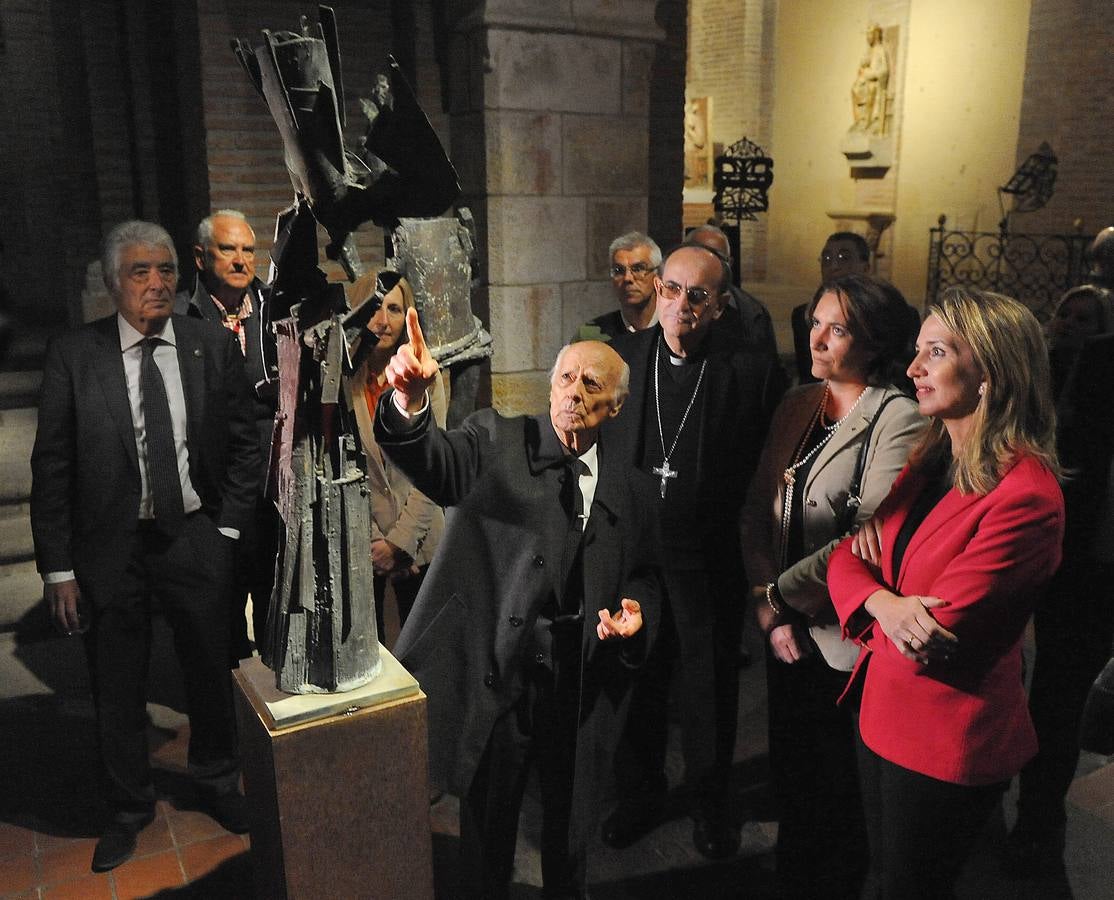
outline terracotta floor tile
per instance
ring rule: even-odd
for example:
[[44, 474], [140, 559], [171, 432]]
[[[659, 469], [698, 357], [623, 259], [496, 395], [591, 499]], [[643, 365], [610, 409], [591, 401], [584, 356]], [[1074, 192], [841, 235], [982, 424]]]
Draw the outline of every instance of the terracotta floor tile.
[[58, 848], [70, 845], [80, 840], [85, 840], [88, 838], [77, 838], [70, 836], [53, 835], [40, 832], [36, 832], [35, 837], [38, 853], [45, 853]]
[[5, 859], [10, 857], [28, 854], [34, 851], [35, 843], [35, 834], [33, 830], [21, 826], [4, 823], [0, 823], [0, 859]]
[[40, 884], [47, 885], [69, 881], [89, 874], [96, 840], [91, 838], [73, 841], [55, 846], [42, 853], [39, 859], [41, 871]]
[[114, 900], [110, 875], [106, 873], [99, 874], [88, 874], [80, 878], [43, 888], [42, 893], [42, 900]]
[[157, 746], [151, 753], [152, 761], [175, 771], [187, 771], [188, 744], [190, 735], [188, 726], [178, 730], [173, 738]]
[[163, 816], [157, 816], [155, 820], [146, 827], [139, 835], [137, 840], [136, 857], [147, 856], [159, 852], [174, 848], [174, 843], [169, 829], [168, 820]]
[[222, 835], [227, 833], [221, 826], [205, 813], [194, 810], [173, 810], [169, 811], [167, 820], [175, 842], [179, 847], [202, 840]]
[[37, 888], [33, 888], [26, 891], [10, 894], [3, 894], [3, 900], [39, 900], [39, 892]]
[[30, 852], [0, 860], [0, 889], [7, 893], [15, 893], [34, 888], [38, 883], [38, 871], [34, 857]]
[[160, 890], [183, 885], [185, 880], [177, 854], [173, 850], [138, 859], [133, 859], [111, 872], [112, 878], [115, 885], [117, 900], [134, 900], [147, 897]]
[[240, 835], [226, 834], [222, 836], [194, 843], [182, 848], [180, 854], [187, 879], [193, 881], [208, 873], [229, 858], [247, 852]]

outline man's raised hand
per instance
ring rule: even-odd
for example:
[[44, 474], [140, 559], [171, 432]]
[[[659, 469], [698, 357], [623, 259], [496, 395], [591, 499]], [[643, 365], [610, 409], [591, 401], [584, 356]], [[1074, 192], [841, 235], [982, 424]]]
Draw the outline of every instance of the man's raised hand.
[[408, 343], [401, 345], [388, 363], [385, 372], [386, 380], [397, 393], [399, 404], [411, 413], [419, 411], [425, 402], [425, 393], [438, 374], [439, 367], [427, 348], [420, 326], [416, 308], [410, 307], [406, 314], [406, 323], [409, 336]]

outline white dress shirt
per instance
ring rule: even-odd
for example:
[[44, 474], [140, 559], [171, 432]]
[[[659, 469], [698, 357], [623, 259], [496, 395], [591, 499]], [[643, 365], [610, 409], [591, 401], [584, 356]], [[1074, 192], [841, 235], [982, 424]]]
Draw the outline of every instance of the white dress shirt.
[[[170, 411], [177, 463], [185, 513], [189, 514], [200, 510], [202, 503], [190, 480], [185, 397], [172, 320], [168, 319], [161, 333], [153, 336], [162, 340], [153, 350], [153, 357], [162, 377]], [[141, 489], [139, 516], [140, 520], [152, 520], [154, 516], [149, 470], [145, 424], [140, 386], [140, 372], [142, 356], [141, 342], [147, 337], [135, 329], [118, 312], [117, 320], [122, 358], [140, 473]], [[44, 583], [50, 584], [73, 580], [76, 574], [72, 571], [50, 572], [43, 575]], [[220, 528], [221, 534], [236, 540], [239, 536], [238, 529]]]

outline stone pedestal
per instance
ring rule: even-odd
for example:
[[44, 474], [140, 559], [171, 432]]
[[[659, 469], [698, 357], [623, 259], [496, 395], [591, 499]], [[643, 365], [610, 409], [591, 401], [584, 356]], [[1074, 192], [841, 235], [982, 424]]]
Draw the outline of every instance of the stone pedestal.
[[[283, 728], [275, 726], [275, 712], [284, 717], [280, 701], [265, 699], [274, 677], [256, 658], [233, 673], [246, 792], [254, 818], [251, 834], [256, 897], [265, 898], [374, 897], [395, 900], [431, 900], [434, 896], [429, 801], [425, 694], [383, 647], [384, 673], [342, 710], [306, 722], [306, 705], [317, 700], [333, 709], [347, 697], [337, 694], [297, 696], [300, 723]], [[378, 698], [367, 692], [383, 677], [392, 683]], [[399, 687], [408, 678], [410, 689]]]

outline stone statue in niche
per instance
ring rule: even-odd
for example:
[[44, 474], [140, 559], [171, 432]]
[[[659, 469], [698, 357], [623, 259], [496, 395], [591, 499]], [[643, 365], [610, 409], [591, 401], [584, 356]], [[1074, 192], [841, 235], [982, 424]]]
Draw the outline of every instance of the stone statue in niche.
[[891, 65], [881, 26], [872, 23], [867, 33], [867, 49], [862, 58], [851, 91], [853, 122], [851, 130], [882, 137], [886, 132], [887, 97]]
[[699, 97], [687, 100], [684, 107], [684, 186], [688, 188], [706, 188], [710, 186], [710, 168], [711, 146], [709, 134], [710, 97]]
[[890, 47], [896, 47], [897, 27], [885, 29], [875, 22], [867, 29], [867, 47], [861, 58], [850, 92], [852, 112], [852, 123], [842, 141], [840, 148], [854, 168], [887, 168], [893, 164], [894, 145], [892, 130], [894, 113], [891, 86], [895, 81], [894, 62]]

